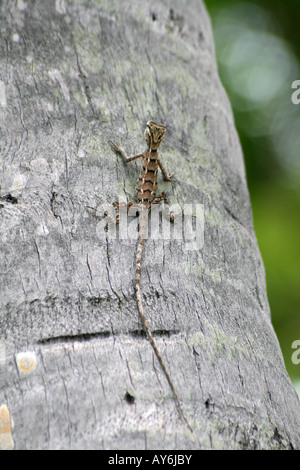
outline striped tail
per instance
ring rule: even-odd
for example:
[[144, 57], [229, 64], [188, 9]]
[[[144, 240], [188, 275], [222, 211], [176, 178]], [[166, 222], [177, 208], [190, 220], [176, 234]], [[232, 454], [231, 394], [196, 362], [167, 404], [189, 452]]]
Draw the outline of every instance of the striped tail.
[[144, 238], [146, 227], [145, 212], [147, 211], [142, 211], [141, 218], [139, 234], [137, 247], [136, 262], [136, 293], [139, 313], [143, 323], [144, 328], [151, 344], [158, 359], [162, 369], [168, 382], [176, 401], [180, 416], [187, 426], [193, 435], [193, 432], [187, 420], [184, 415], [181, 405], [174, 386], [171, 378], [168, 372], [161, 356], [155, 342], [148, 324], [143, 310], [142, 300], [140, 286], [140, 274], [142, 253], [143, 251]]

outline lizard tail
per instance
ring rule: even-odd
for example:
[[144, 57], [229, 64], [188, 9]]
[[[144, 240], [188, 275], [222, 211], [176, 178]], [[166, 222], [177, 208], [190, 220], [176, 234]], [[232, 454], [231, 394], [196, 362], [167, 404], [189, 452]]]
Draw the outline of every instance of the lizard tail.
[[141, 230], [139, 235], [137, 247], [136, 262], [136, 293], [139, 313], [144, 327], [147, 335], [156, 355], [174, 396], [176, 401], [180, 416], [187, 426], [193, 435], [193, 432], [184, 414], [177, 394], [171, 378], [167, 370], [163, 360], [157, 347], [148, 324], [143, 309], [143, 307], [140, 286], [140, 275], [141, 261], [144, 241], [143, 230]]

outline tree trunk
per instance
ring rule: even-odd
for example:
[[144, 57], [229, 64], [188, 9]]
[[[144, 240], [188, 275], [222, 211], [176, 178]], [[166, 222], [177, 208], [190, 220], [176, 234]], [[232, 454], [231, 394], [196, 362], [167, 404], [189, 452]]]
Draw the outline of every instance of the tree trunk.
[[[218, 78], [209, 19], [201, 0], [165, 0], [125, 2], [121, 0], [83, 2], [70, 0], [1, 2], [1, 68], [0, 73], [1, 179], [0, 222], [1, 244], [0, 341], [0, 447], [22, 449], [262, 449], [299, 449], [300, 405], [285, 368], [279, 346], [271, 324], [263, 268], [254, 233], [242, 155], [229, 103]], [[145, 313], [194, 435], [181, 420], [171, 391], [142, 327], [137, 308], [134, 285], [136, 240], [113, 238], [113, 231], [101, 232], [101, 218], [91, 208], [103, 203], [112, 203], [121, 196], [134, 200], [134, 189], [139, 170], [139, 160], [127, 166], [108, 146], [108, 139], [118, 140], [131, 155], [145, 149], [143, 130], [149, 119], [166, 124], [167, 130], [159, 152], [162, 162], [176, 178], [176, 183], [164, 182], [159, 175], [157, 192], [166, 191], [171, 203], [200, 205], [204, 211], [204, 244], [188, 250], [187, 239], [149, 239], [145, 242], [141, 273], [141, 284]]]

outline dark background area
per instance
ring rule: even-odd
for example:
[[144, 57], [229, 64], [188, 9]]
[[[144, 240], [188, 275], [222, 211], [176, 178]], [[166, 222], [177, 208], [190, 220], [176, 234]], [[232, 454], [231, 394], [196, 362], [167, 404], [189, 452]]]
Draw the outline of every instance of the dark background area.
[[300, 0], [251, 0], [247, 1], [235, 0], [205, 0], [212, 21], [218, 65], [221, 78], [229, 96], [234, 112], [236, 125], [244, 152], [248, 184], [252, 203], [254, 224], [259, 246], [266, 269], [267, 289], [273, 324], [282, 349], [287, 369], [300, 395], [300, 365], [292, 364], [292, 342], [300, 339], [300, 321], [299, 317], [300, 293], [300, 162], [299, 154], [300, 144], [300, 105], [293, 104], [291, 98], [293, 91], [292, 82], [300, 79]]

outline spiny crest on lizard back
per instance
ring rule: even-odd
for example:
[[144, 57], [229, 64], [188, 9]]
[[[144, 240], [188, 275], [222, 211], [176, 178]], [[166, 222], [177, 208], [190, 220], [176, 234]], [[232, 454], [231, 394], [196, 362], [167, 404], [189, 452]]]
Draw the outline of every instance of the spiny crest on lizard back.
[[166, 128], [164, 125], [158, 124], [152, 121], [148, 121], [146, 127], [144, 135], [149, 149], [157, 150], [163, 138]]

